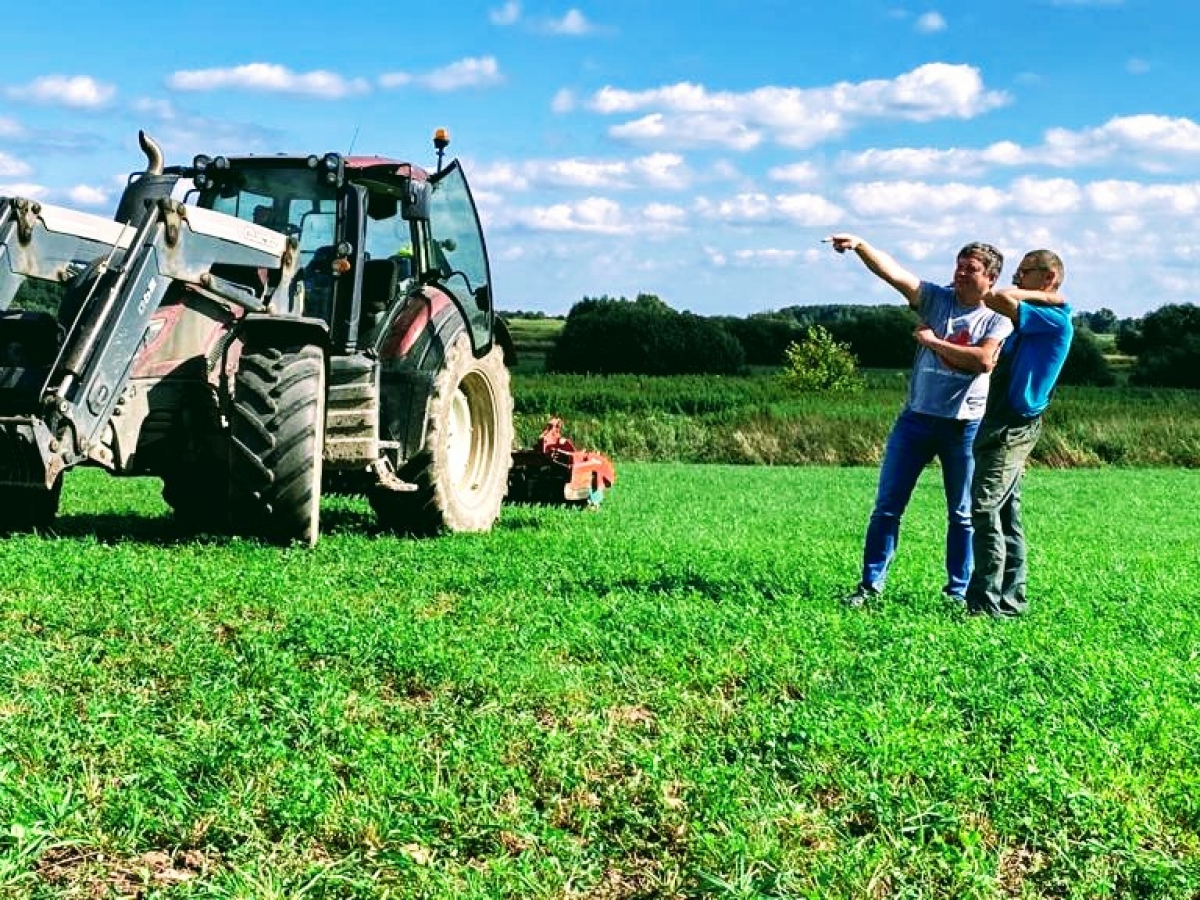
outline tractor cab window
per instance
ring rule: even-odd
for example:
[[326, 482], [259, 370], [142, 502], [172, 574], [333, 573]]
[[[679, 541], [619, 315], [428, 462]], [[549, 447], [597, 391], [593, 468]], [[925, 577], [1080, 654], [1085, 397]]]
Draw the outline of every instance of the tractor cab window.
[[391, 259], [397, 261], [402, 279], [411, 276], [412, 243], [413, 239], [412, 224], [401, 216], [396, 198], [386, 196], [381, 200], [373, 193], [365, 206], [367, 210], [364, 245], [367, 260]]
[[336, 244], [337, 212], [336, 188], [320, 182], [309, 168], [293, 166], [255, 166], [226, 170], [227, 174], [213, 176], [216, 182], [212, 188], [200, 193], [198, 205], [245, 220], [296, 238], [299, 244], [301, 265], [307, 265], [321, 248]]
[[287, 226], [285, 233], [295, 235], [298, 241], [301, 266], [308, 265], [320, 248], [334, 245], [336, 241], [336, 201], [331, 198], [325, 199], [294, 198], [288, 203]]

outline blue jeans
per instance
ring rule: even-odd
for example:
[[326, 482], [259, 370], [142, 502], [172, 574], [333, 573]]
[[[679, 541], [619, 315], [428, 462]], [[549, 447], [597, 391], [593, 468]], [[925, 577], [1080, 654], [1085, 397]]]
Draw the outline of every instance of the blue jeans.
[[921, 472], [935, 457], [940, 461], [947, 508], [946, 563], [947, 580], [944, 591], [960, 598], [965, 594], [972, 569], [972, 529], [970, 491], [973, 469], [972, 447], [980, 420], [961, 420], [932, 416], [904, 409], [898, 417], [889, 436], [881, 469], [877, 494], [865, 539], [861, 586], [880, 592], [899, 542], [900, 522]]

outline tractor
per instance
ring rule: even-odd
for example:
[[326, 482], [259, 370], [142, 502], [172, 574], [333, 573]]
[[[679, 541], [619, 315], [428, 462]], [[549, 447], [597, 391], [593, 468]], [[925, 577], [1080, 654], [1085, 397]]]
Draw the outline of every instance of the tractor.
[[183, 527], [248, 534], [279, 544], [315, 545], [320, 535], [320, 498], [327, 493], [365, 496], [383, 529], [412, 535], [489, 530], [496, 520], [507, 488], [512, 446], [511, 337], [495, 311], [485, 243], [472, 195], [458, 160], [441, 165], [448, 137], [438, 129], [436, 171], [388, 158], [339, 154], [196, 156], [189, 165], [166, 166], [158, 143], [139, 133], [146, 169], [130, 176], [113, 219], [21, 198], [0, 198], [0, 531], [48, 529], [57, 515], [64, 476], [76, 466], [100, 467], [115, 476], [160, 477], [163, 498]]

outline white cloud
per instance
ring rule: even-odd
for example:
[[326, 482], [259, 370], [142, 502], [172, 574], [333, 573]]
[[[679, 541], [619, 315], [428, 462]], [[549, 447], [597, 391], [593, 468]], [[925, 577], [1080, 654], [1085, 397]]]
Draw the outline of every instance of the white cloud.
[[772, 168], [766, 173], [771, 180], [797, 184], [810, 183], [816, 180], [818, 176], [818, 170], [811, 162], [801, 162]]
[[494, 56], [465, 58], [443, 67], [420, 74], [401, 72], [384, 73], [377, 81], [382, 88], [397, 88], [415, 84], [436, 92], [447, 92], [471, 88], [486, 87], [502, 83], [504, 79]]
[[946, 149], [918, 148], [871, 149], [858, 153], [845, 155], [839, 160], [838, 167], [842, 172], [915, 177], [926, 177], [934, 175], [945, 177], [957, 177], [980, 174], [990, 167], [1017, 165], [1033, 161], [1032, 154], [1011, 142], [1003, 140], [980, 150], [959, 148]]
[[[490, 185], [512, 191], [524, 191], [532, 187], [527, 171], [526, 165], [519, 166], [508, 162], [499, 162], [488, 165], [476, 166], [470, 173], [472, 185]], [[473, 195], [478, 199], [482, 188], [473, 188]]]
[[29, 174], [32, 170], [29, 165], [0, 151], [0, 178], [7, 178], [22, 177]]
[[605, 186], [610, 187], [622, 187], [627, 186], [628, 165], [619, 161], [594, 162], [575, 159], [550, 162], [545, 169], [545, 183], [553, 185], [592, 188]]
[[943, 16], [934, 10], [923, 14], [918, 17], [915, 24], [916, 30], [921, 33], [928, 34], [941, 32], [947, 29], [947, 23]]
[[0, 182], [0, 196], [23, 197], [34, 199], [38, 199], [44, 197], [48, 191], [45, 186], [33, 183], [6, 183]]
[[695, 204], [696, 211], [701, 215], [735, 224], [761, 224], [771, 221], [774, 217], [770, 198], [764, 193], [748, 192], [731, 196], [718, 202], [705, 197], [699, 198]]
[[921, 66], [890, 81], [866, 81], [855, 87], [851, 105], [861, 114], [923, 122], [949, 117], [968, 119], [1008, 103], [1010, 98], [1004, 92], [985, 90], [978, 70], [971, 66], [940, 63], [929, 63]]
[[99, 207], [108, 205], [111, 199], [108, 191], [84, 185], [78, 185], [68, 190], [67, 195], [73, 204], [88, 207]]
[[630, 171], [637, 176], [638, 183], [663, 189], [677, 190], [685, 188], [691, 183], [691, 175], [682, 156], [671, 153], [657, 153], [633, 159], [630, 164]]
[[742, 267], [759, 267], [764, 265], [773, 266], [792, 266], [797, 262], [801, 255], [800, 251], [792, 249], [764, 248], [756, 249], [739, 249], [732, 256], [733, 260]]
[[1200, 184], [1144, 184], [1130, 181], [1106, 180], [1089, 184], [1085, 190], [1088, 201], [1097, 212], [1124, 215], [1136, 213], [1155, 213], [1164, 215], [1193, 217], [1200, 207]]
[[614, 138], [631, 141], [668, 141], [675, 145], [713, 144], [746, 151], [769, 139], [785, 146], [806, 147], [842, 134], [863, 121], [897, 119], [923, 122], [946, 118], [968, 119], [1010, 102], [1006, 93], [985, 89], [978, 70], [970, 66], [930, 62], [892, 79], [837, 84], [823, 89], [765, 87], [742, 93], [709, 90], [703, 86], [685, 82], [637, 92], [606, 86], [592, 95], [588, 108], [603, 115], [646, 114], [609, 129]]
[[642, 208], [642, 216], [651, 223], [663, 226], [678, 226], [684, 224], [687, 220], [688, 213], [684, 208], [670, 204], [652, 203]]
[[708, 167], [707, 172], [711, 179], [733, 182], [743, 178], [742, 173], [738, 166], [731, 161], [723, 159], [718, 159]]
[[567, 113], [573, 111], [577, 105], [577, 101], [575, 93], [571, 89], [564, 88], [557, 91], [551, 101], [551, 110], [557, 114]]
[[775, 207], [786, 218], [800, 225], [808, 227], [826, 227], [831, 226], [844, 219], [844, 212], [841, 208], [819, 195], [808, 193], [780, 195], [775, 198]]
[[348, 78], [325, 70], [297, 73], [281, 65], [265, 63], [251, 63], [234, 67], [178, 71], [169, 76], [167, 83], [170, 88], [186, 91], [208, 91], [224, 89], [235, 89], [268, 93], [282, 93], [327, 98], [338, 98], [369, 92], [370, 86], [364, 78]]
[[610, 199], [599, 197], [591, 197], [574, 204], [561, 203], [550, 206], [530, 208], [513, 217], [512, 221], [519, 221], [532, 230], [550, 231], [589, 232], [608, 234], [620, 234], [627, 230], [620, 206]]
[[1031, 152], [1036, 159], [1049, 165], [1068, 167], [1117, 159], [1148, 169], [1158, 169], [1180, 160], [1193, 167], [1200, 158], [1200, 125], [1188, 118], [1174, 118], [1150, 114], [1114, 118], [1097, 128], [1078, 131], [1055, 129], [1047, 131], [1043, 145]]
[[140, 114], [150, 116], [163, 121], [176, 119], [176, 112], [172, 103], [166, 99], [142, 97], [135, 100], [132, 104], [132, 108]]
[[1061, 215], [1076, 212], [1081, 208], [1084, 193], [1074, 181], [1067, 179], [1041, 179], [1022, 177], [1014, 180], [1010, 187], [1009, 192], [1014, 206], [1022, 212], [1047, 215]]
[[588, 34], [595, 30], [595, 26], [578, 9], [572, 8], [562, 18], [546, 23], [545, 30], [552, 34], [570, 36], [580, 36]]
[[496, 9], [489, 10], [489, 17], [492, 23], [497, 25], [504, 26], [512, 25], [520, 19], [521, 11], [521, 4], [515, 0], [510, 0], [501, 7]]
[[99, 82], [89, 76], [61, 76], [55, 75], [38, 78], [26, 85], [6, 89], [5, 94], [14, 100], [29, 101], [45, 104], [59, 105], [75, 108], [97, 109], [107, 106], [116, 95], [116, 88], [112, 85]]
[[1010, 203], [1008, 194], [999, 188], [959, 183], [933, 184], [917, 181], [895, 181], [860, 183], [849, 186], [845, 192], [846, 199], [855, 215], [871, 217], [913, 217], [918, 221], [925, 221], [938, 215], [967, 212], [981, 214], [997, 212]]
[[20, 124], [15, 120], [6, 117], [0, 116], [0, 137], [16, 137], [23, 134], [24, 130]]
[[472, 181], [478, 184], [501, 185], [507, 191], [521, 191], [546, 188], [566, 188], [624, 190], [637, 188], [682, 189], [690, 185], [692, 176], [682, 157], [676, 154], [657, 153], [626, 160], [593, 160], [574, 158], [559, 160], [526, 160], [518, 164], [502, 162], [473, 170]]
[[769, 225], [773, 224], [800, 225], [807, 227], [829, 227], [845, 218], [844, 210], [822, 197], [812, 193], [783, 194], [772, 197], [760, 192], [743, 192], [715, 202], [707, 197], [696, 200], [695, 209], [698, 214], [734, 225]]
[[1189, 119], [1144, 114], [1114, 118], [1096, 128], [1075, 131], [1058, 128], [1047, 130], [1042, 144], [1024, 147], [1009, 141], [1000, 141], [982, 148], [911, 148], [871, 149], [842, 156], [838, 161], [839, 170], [850, 174], [863, 173], [913, 178], [977, 176], [993, 168], [1020, 166], [1046, 166], [1054, 168], [1074, 168], [1117, 161], [1146, 171], [1161, 172], [1176, 168], [1193, 169], [1200, 160], [1200, 125]]
[[1125, 68], [1128, 73], [1135, 75], [1145, 74], [1150, 71], [1151, 67], [1150, 63], [1144, 59], [1136, 58], [1132, 58], [1126, 61]]
[[486, 57], [467, 58], [431, 72], [420, 80], [427, 86], [434, 91], [451, 91], [466, 88], [483, 87], [497, 84], [504, 81], [495, 57]]
[[692, 147], [707, 144], [714, 144], [735, 150], [750, 150], [762, 141], [762, 134], [743, 125], [718, 116], [700, 115], [686, 115], [669, 118], [660, 113], [655, 113], [612, 128], [608, 132], [614, 138], [642, 144], [664, 142], [671, 145]]

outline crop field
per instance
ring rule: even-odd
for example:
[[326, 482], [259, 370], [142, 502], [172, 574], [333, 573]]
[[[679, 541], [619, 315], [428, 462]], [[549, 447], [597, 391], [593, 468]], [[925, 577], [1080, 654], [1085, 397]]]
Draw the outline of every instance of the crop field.
[[885, 600], [874, 610], [845, 610], [837, 600], [854, 582], [876, 469], [621, 463], [616, 485], [598, 511], [508, 506], [492, 533], [414, 540], [376, 533], [365, 502], [327, 499], [320, 546], [308, 551], [174, 531], [154, 481], [118, 481], [89, 470], [69, 475], [56, 534], [0, 538], [0, 897], [9, 898], [640, 898], [1194, 898], [1200, 894], [1200, 470], [1035, 468], [1025, 482], [1033, 609], [1019, 622], [964, 618], [939, 598], [944, 515], [935, 471], [918, 486]]

